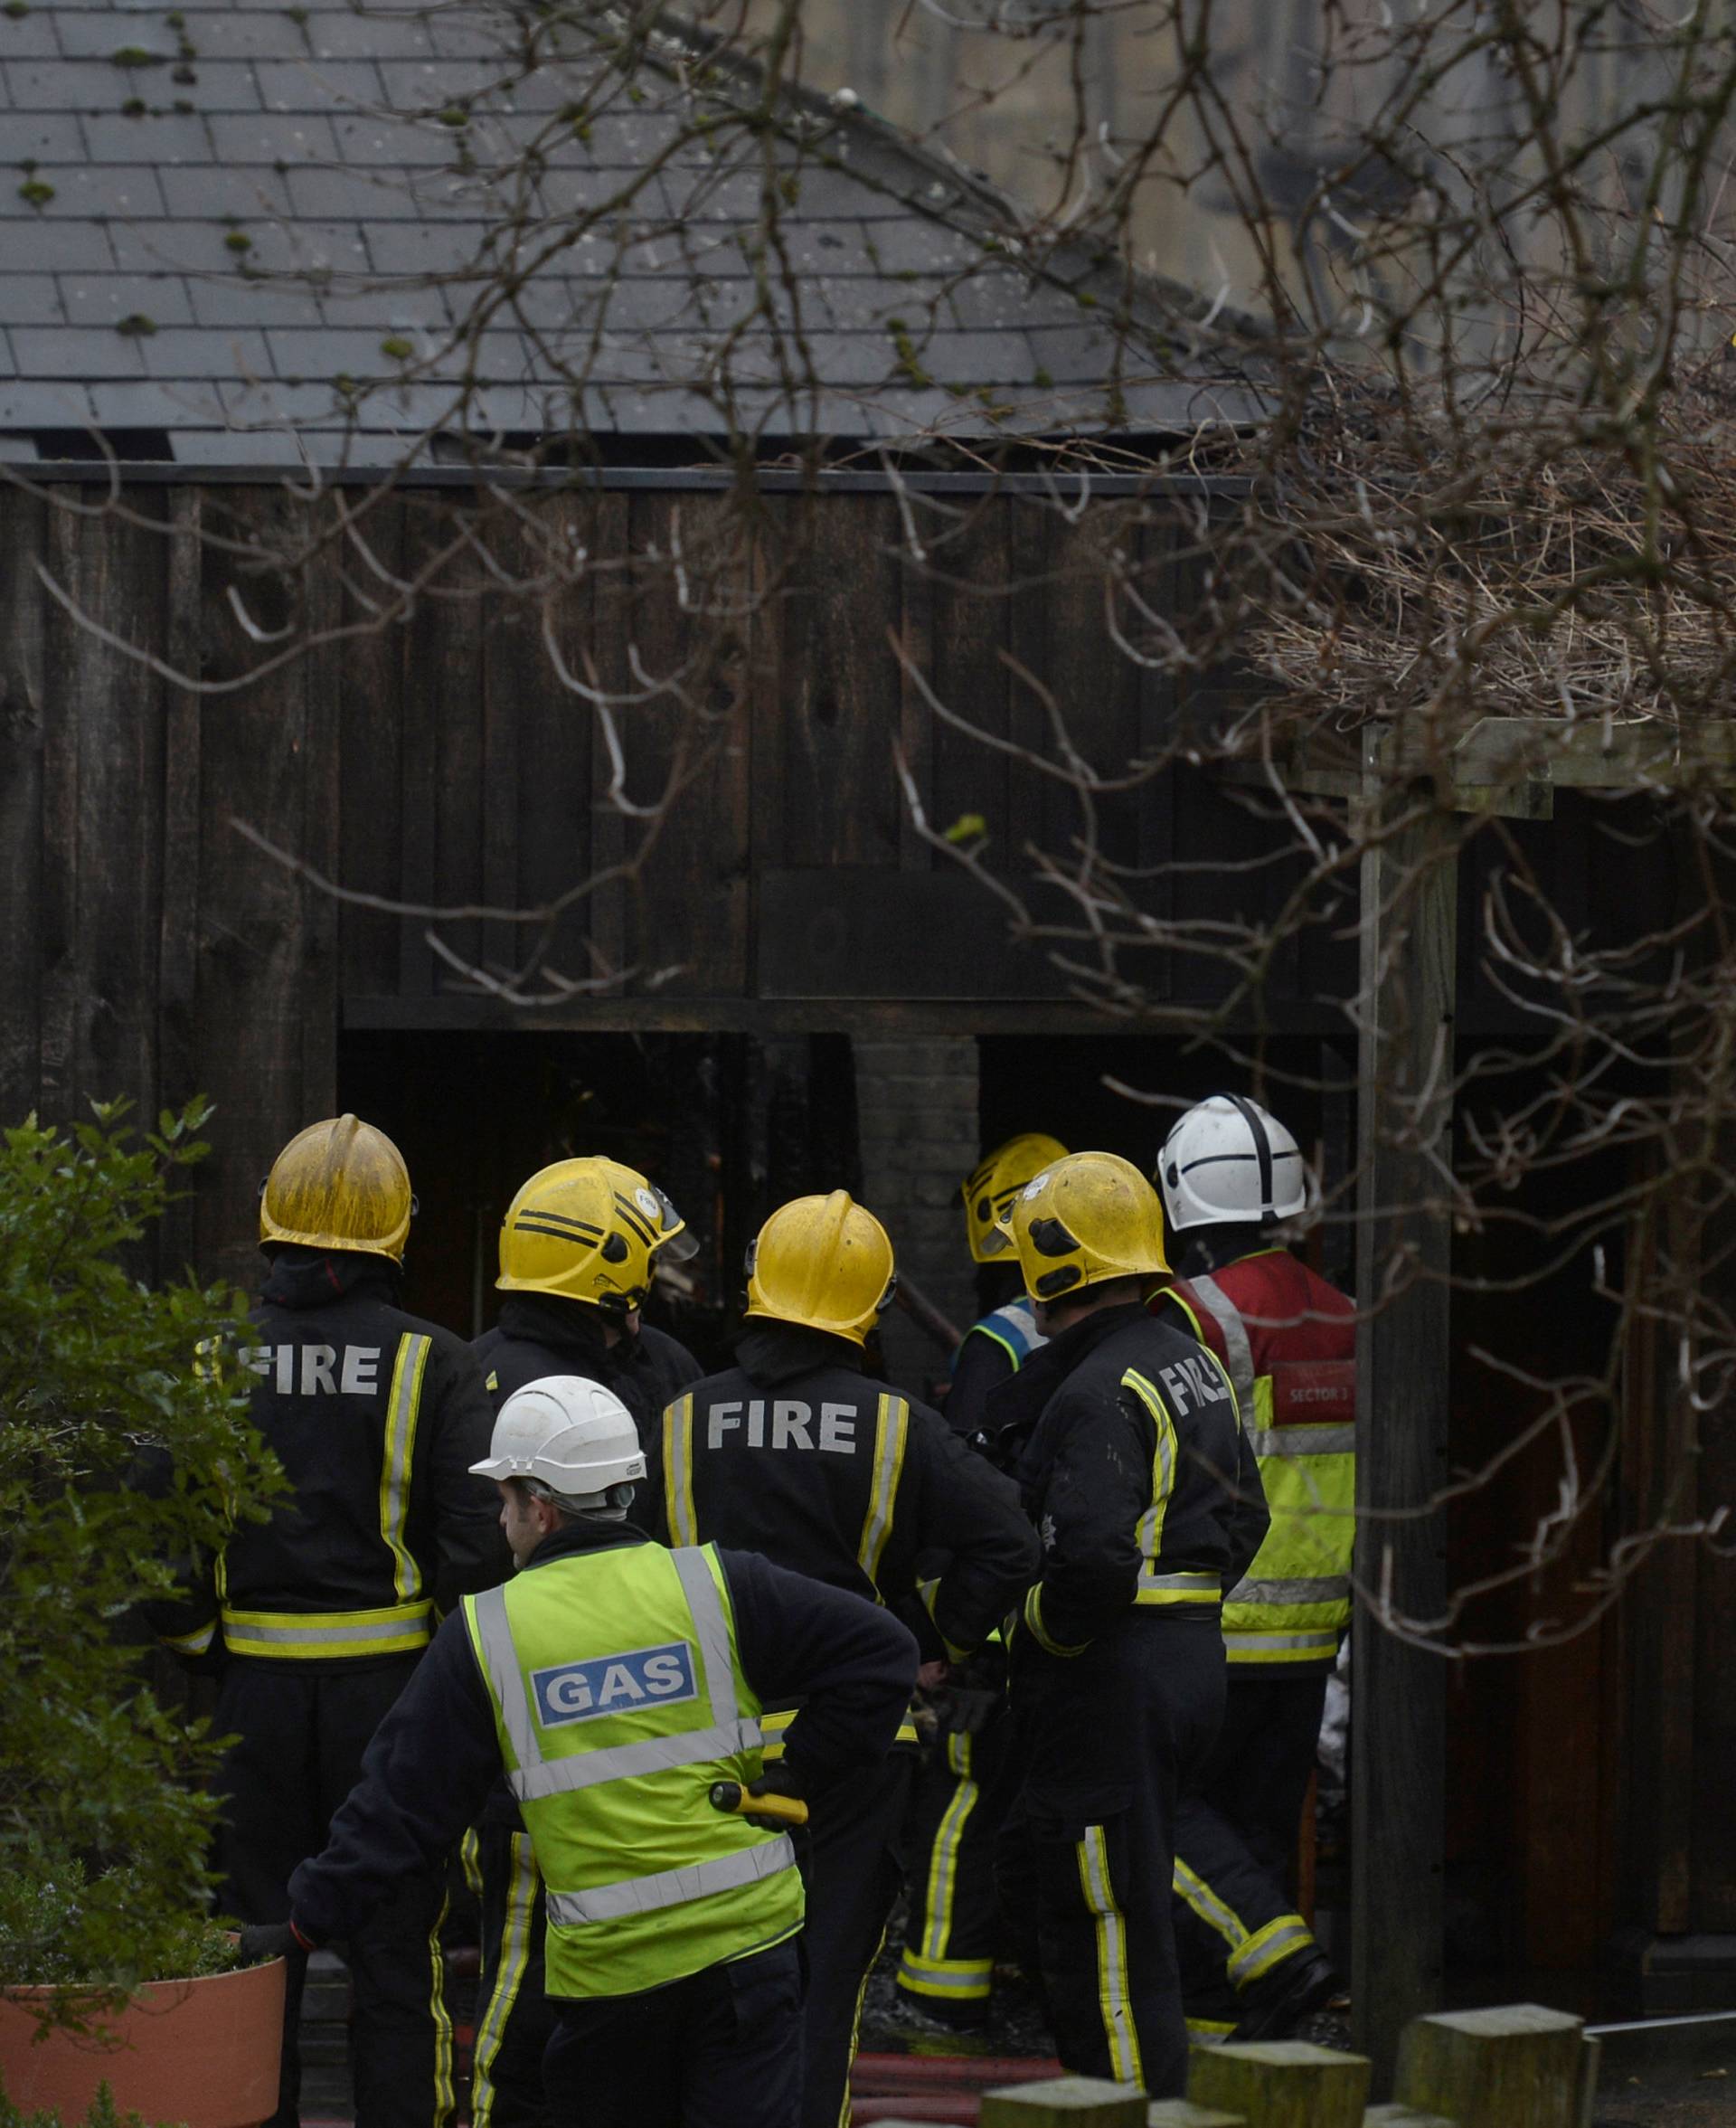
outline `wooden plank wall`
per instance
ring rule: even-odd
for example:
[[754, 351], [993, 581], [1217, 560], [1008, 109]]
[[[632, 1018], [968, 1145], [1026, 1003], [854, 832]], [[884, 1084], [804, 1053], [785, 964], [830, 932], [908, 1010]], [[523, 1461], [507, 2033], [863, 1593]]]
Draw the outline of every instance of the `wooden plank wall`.
[[[1072, 518], [1030, 497], [914, 498], [908, 518], [892, 494], [760, 495], [750, 515], [725, 497], [645, 487], [550, 498], [480, 521], [489, 551], [458, 553], [403, 624], [368, 626], [389, 585], [415, 575], [468, 506], [451, 492], [344, 491], [359, 536], [286, 572], [260, 565], [306, 528], [280, 487], [128, 487], [124, 512], [103, 509], [99, 487], [0, 494], [0, 856], [7, 908], [0, 1101], [70, 1115], [89, 1095], [125, 1090], [148, 1108], [204, 1090], [222, 1102], [219, 1162], [200, 1200], [250, 1192], [283, 1135], [331, 1105], [343, 1003], [381, 999], [440, 1025], [453, 982], [416, 920], [330, 897], [244, 840], [239, 819], [359, 897], [508, 910], [544, 903], [596, 868], [619, 869], [542, 941], [540, 963], [574, 979], [623, 970], [649, 1009], [706, 1025], [710, 1001], [812, 1000], [846, 1026], [909, 1000], [1049, 999], [1087, 1032], [1099, 1024], [1036, 949], [1009, 945], [1001, 910], [915, 830], [893, 757], [900, 749], [934, 828], [980, 816], [992, 866], [1019, 870], [1040, 850], [1065, 868], [1085, 820], [1076, 794], [1005, 747], [1054, 755], [1059, 733], [1104, 778], [1233, 698], [1234, 676], [1175, 688], [1115, 647], [1104, 559], [1128, 555], [1154, 604], [1176, 609], [1198, 568], [1172, 521], [1112, 498]], [[1268, 864], [1269, 809], [1188, 769], [1098, 799], [1095, 831], [1108, 856], [1160, 876], [1136, 890], [1180, 917], [1257, 919], [1288, 884]], [[1263, 999], [1267, 1028], [1321, 1031], [1354, 979], [1350, 905], [1278, 962]], [[618, 762], [584, 701], [558, 684], [537, 612], [487, 589], [489, 570], [542, 566], [552, 530], [589, 564], [547, 616], [564, 664], [636, 700], [618, 715]], [[1127, 968], [1156, 998], [1209, 998], [1224, 979], [1202, 956], [1148, 953]], [[38, 563], [124, 643], [201, 676], [196, 696], [80, 626], [37, 582]], [[495, 917], [446, 927], [453, 950], [505, 964], [524, 951], [528, 928]], [[656, 829], [608, 800], [617, 782], [630, 807], [652, 804], [675, 761], [680, 796]], [[277, 663], [274, 640], [302, 629], [343, 632], [309, 656]], [[989, 744], [930, 714], [920, 680]], [[1033, 895], [1037, 918], [1075, 915], [1063, 892]], [[173, 1230], [181, 1256], [200, 1233], [196, 1215]]]
[[[892, 496], [760, 497], [748, 542], [719, 498], [640, 487], [557, 500], [489, 534], [496, 563], [533, 568], [548, 510], [594, 563], [548, 618], [567, 667], [642, 698], [620, 716], [620, 783], [632, 804], [650, 802], [679, 746], [684, 785], [656, 837], [606, 800], [617, 765], [596, 720], [554, 677], [538, 617], [501, 596], [422, 596], [408, 626], [366, 626], [387, 584], [418, 567], [453, 507], [409, 490], [344, 497], [364, 520], [365, 544], [275, 574], [259, 555], [298, 529], [281, 488], [136, 487], [107, 511], [99, 487], [0, 492], [0, 1112], [72, 1118], [90, 1098], [127, 1093], [148, 1114], [203, 1091], [218, 1103], [213, 1165], [165, 1232], [163, 1257], [246, 1278], [253, 1194], [281, 1142], [335, 1103], [337, 1042], [345, 1000], [407, 1000], [437, 1027], [450, 982], [416, 922], [330, 895], [244, 840], [240, 819], [358, 896], [515, 909], [546, 902], [597, 867], [623, 869], [547, 937], [542, 963], [574, 979], [625, 968], [650, 1021], [712, 1026], [713, 1002], [817, 999], [822, 1026], [887, 1026], [897, 1000], [1044, 1000], [1045, 1027], [1101, 1028], [1033, 953], [1007, 948], [999, 915], [914, 828], [893, 761], [898, 745], [936, 828], [980, 814], [995, 865], [1066, 854], [1081, 821], [1076, 797], [1023, 761], [936, 723], [915, 674], [992, 738], [1051, 752], [1057, 713], [1079, 752], [1107, 775], [1234, 696], [1231, 678], [1175, 687], [1113, 648], [1100, 559], [1112, 543], [1145, 565], [1147, 596], [1180, 609], [1192, 571], [1171, 528], [1103, 501], [1073, 524], [1032, 501], [1002, 497], [915, 506], [927, 565], [912, 568]], [[1112, 857], [1161, 876], [1138, 890], [1174, 915], [1256, 917], [1288, 884], [1256, 860], [1271, 832], [1250, 797], [1187, 769], [1100, 801], [1101, 844]], [[1554, 823], [1504, 827], [1461, 864], [1460, 940], [1479, 938], [1489, 879], [1522, 861], [1604, 936], [1659, 922], [1668, 871], [1635, 857], [1637, 819], [1564, 800]], [[1678, 1813], [1676, 1848], [1651, 1858], [1645, 1910], [1660, 1926], [1736, 1926], [1736, 1865], [1727, 1838]], [[1266, 1028], [1320, 1037], [1354, 981], [1354, 898], [1278, 964], [1264, 998]], [[1197, 960], [1152, 956], [1137, 972], [1155, 997], [1204, 998], [1219, 980]], [[503, 963], [522, 951], [526, 928], [498, 916], [453, 926], [452, 945]], [[42, 587], [39, 568], [132, 649], [200, 677], [195, 694], [80, 625]], [[1700, 1752], [1709, 1764], [1736, 1733], [1729, 1686], [1703, 1694]], [[1728, 1612], [1728, 1563], [1703, 1560], [1702, 1641]], [[308, 657], [272, 665], [272, 638], [302, 628], [344, 631]], [[1500, 1006], [1461, 968], [1460, 1029], [1497, 1024]], [[1681, 1663], [1725, 1679], [1707, 1646], [1676, 1636]], [[486, 572], [474, 556], [449, 572], [447, 591], [475, 593]], [[1697, 1841], [1707, 1859], [1690, 1899], [1680, 1863]], [[1687, 1792], [1694, 1739], [1675, 1718], [1682, 1780]]]

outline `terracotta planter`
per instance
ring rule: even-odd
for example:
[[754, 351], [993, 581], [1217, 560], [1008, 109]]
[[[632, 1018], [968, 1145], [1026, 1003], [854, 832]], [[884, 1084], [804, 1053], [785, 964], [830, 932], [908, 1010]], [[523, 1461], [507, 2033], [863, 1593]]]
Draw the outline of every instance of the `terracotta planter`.
[[184, 2123], [188, 2128], [256, 2128], [276, 2110], [284, 2005], [284, 1963], [277, 1962], [199, 1979], [157, 1981], [141, 1989], [124, 2010], [102, 2021], [108, 2040], [53, 2031], [40, 2044], [33, 2044], [38, 2025], [24, 2004], [53, 1992], [46, 1988], [17, 1988], [0, 1993], [0, 2068], [8, 2098], [22, 2110], [54, 2110], [68, 2127], [81, 2119], [101, 2082], [108, 2081], [119, 2112], [137, 2111], [147, 2123]]

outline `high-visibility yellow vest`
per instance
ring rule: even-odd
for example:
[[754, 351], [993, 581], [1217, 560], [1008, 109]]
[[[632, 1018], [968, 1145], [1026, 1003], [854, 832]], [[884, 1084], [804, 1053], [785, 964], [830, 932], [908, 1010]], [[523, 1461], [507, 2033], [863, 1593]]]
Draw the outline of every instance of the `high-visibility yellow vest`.
[[[1185, 1282], [1221, 1328], [1247, 1437], [1259, 1464], [1271, 1525], [1246, 1575], [1225, 1600], [1222, 1623], [1227, 1657], [1235, 1665], [1289, 1666], [1331, 1661], [1351, 1618], [1355, 1492], [1354, 1366], [1347, 1360], [1271, 1362], [1269, 1371], [1257, 1374], [1247, 1322], [1216, 1278], [1201, 1274]], [[1192, 1315], [1184, 1294], [1172, 1288], [1169, 1296]]]
[[762, 1772], [758, 1700], [741, 1669], [727, 1584], [712, 1546], [674, 1550], [648, 1544], [552, 1558], [498, 1589], [462, 1600], [471, 1645], [489, 1691], [509, 1787], [519, 1803], [545, 1884], [547, 1992], [559, 1997], [618, 1996], [654, 1988], [783, 1941], [802, 1925], [804, 1896], [788, 1836], [764, 1832], [711, 1806], [709, 1790], [720, 1780], [750, 1783]]

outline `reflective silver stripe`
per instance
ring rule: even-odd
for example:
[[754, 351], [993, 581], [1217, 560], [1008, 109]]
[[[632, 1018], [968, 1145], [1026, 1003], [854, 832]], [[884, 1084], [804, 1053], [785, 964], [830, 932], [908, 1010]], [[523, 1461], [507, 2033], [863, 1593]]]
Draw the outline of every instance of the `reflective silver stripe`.
[[1340, 1635], [1336, 1628], [1327, 1628], [1314, 1631], [1289, 1634], [1241, 1631], [1232, 1627], [1226, 1636], [1227, 1644], [1231, 1650], [1240, 1650], [1251, 1649], [1335, 1651]]
[[243, 1642], [295, 1646], [319, 1643], [366, 1644], [383, 1640], [400, 1639], [419, 1631], [427, 1638], [432, 1608], [428, 1604], [409, 1605], [396, 1617], [358, 1622], [354, 1614], [307, 1614], [306, 1622], [289, 1622], [288, 1614], [276, 1614], [278, 1622], [268, 1623], [260, 1617], [225, 1609], [222, 1615], [226, 1636], [231, 1646]]
[[1159, 1575], [1142, 1569], [1138, 1576], [1138, 1584], [1141, 1588], [1184, 1591], [1204, 1594], [1214, 1597], [1220, 1593], [1221, 1584], [1218, 1575], [1202, 1572], [1182, 1572]]
[[669, 1554], [693, 1618], [697, 1643], [705, 1674], [705, 1695], [709, 1703], [712, 1726], [719, 1726], [726, 1717], [720, 1701], [728, 1688], [728, 1717], [734, 1717], [733, 1671], [728, 1628], [719, 1592], [703, 1553], [695, 1547], [680, 1547]]
[[495, 1699], [508, 1741], [521, 1768], [541, 1765], [542, 1755], [508, 1621], [505, 1587], [498, 1587], [468, 1598]]
[[544, 1761], [506, 1776], [510, 1790], [519, 1801], [537, 1800], [603, 1783], [710, 1760], [726, 1759], [762, 1745], [759, 1724], [745, 1718], [671, 1736], [659, 1736]]
[[1305, 1424], [1252, 1430], [1250, 1436], [1257, 1457], [1298, 1457], [1313, 1455], [1342, 1455], [1356, 1452], [1356, 1430], [1354, 1423], [1332, 1425]]
[[1188, 1287], [1200, 1296], [1223, 1332], [1228, 1357], [1228, 1368], [1237, 1397], [1244, 1429], [1253, 1429], [1255, 1404], [1255, 1376], [1250, 1339], [1242, 1316], [1217, 1282], [1209, 1273], [1187, 1280]]
[[1330, 1575], [1318, 1576], [1253, 1580], [1244, 1580], [1232, 1590], [1228, 1600], [1231, 1603], [1276, 1604], [1340, 1601], [1349, 1598], [1351, 1582], [1346, 1575]]
[[216, 1627], [214, 1621], [184, 1634], [162, 1634], [157, 1637], [165, 1647], [182, 1654], [195, 1655], [206, 1652], [210, 1648], [215, 1636]]
[[418, 1596], [421, 1584], [420, 1567], [404, 1542], [415, 1440], [423, 1380], [432, 1341], [427, 1335], [406, 1333], [401, 1342], [394, 1369], [386, 1431], [380, 1490], [380, 1532], [394, 1561], [394, 1586], [399, 1597], [408, 1600]]
[[794, 1849], [788, 1836], [780, 1835], [767, 1841], [706, 1862], [580, 1891], [547, 1890], [547, 1909], [551, 1922], [565, 1928], [613, 1920], [686, 1904], [722, 1892], [749, 1886], [794, 1866]]
[[1225, 1972], [1232, 1983], [1240, 1987], [1246, 1979], [1257, 1977], [1254, 1968], [1263, 1971], [1278, 1962], [1291, 1946], [1314, 1940], [1307, 1925], [1299, 1920], [1272, 1932], [1260, 1931], [1252, 1937], [1241, 1952], [1228, 1961]]
[[882, 1395], [879, 1400], [873, 1470], [872, 1474], [870, 1506], [859, 1545], [858, 1560], [871, 1581], [875, 1581], [880, 1559], [891, 1528], [898, 1477], [901, 1467], [908, 1422], [908, 1405], [900, 1398]]
[[699, 1542], [693, 1491], [693, 1399], [690, 1394], [669, 1405], [664, 1414], [664, 1437], [665, 1509], [672, 1545], [683, 1548]]

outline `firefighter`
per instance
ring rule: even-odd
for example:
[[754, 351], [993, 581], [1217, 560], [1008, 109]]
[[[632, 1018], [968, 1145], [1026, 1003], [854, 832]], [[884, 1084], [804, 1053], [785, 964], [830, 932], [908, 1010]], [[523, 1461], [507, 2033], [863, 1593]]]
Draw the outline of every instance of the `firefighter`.
[[1229, 1679], [1225, 1718], [1217, 1745], [1184, 1806], [1177, 1846], [1178, 1932], [1190, 2019], [1198, 2038], [1286, 2037], [1339, 1992], [1340, 1981], [1289, 1895], [1290, 1862], [1316, 1753], [1326, 1686], [1349, 1621], [1354, 1524], [1354, 1329], [1353, 1303], [1281, 1246], [1277, 1231], [1307, 1209], [1310, 1179], [1295, 1137], [1260, 1105], [1237, 1095], [1215, 1095], [1189, 1110], [1172, 1129], [1159, 1159], [1158, 1179], [1184, 1275], [1154, 1305], [1211, 1348], [1234, 1382], [1271, 1516], [1270, 1527], [1245, 1580], [1229, 1594], [1223, 1615]]
[[1169, 1893], [1176, 1800], [1213, 1743], [1225, 1690], [1220, 1604], [1265, 1534], [1257, 1471], [1242, 1442], [1234, 1393], [1222, 1366], [1193, 1338], [1146, 1312], [1144, 1287], [1165, 1268], [1157, 1195], [1132, 1164], [1110, 1153], [1083, 1152], [1056, 1161], [1024, 1187], [996, 1230], [1016, 1254], [1047, 1342], [989, 1401], [990, 1424], [1024, 1443], [1016, 1471], [1042, 1541], [1041, 1574], [1024, 1601], [1009, 1652], [1011, 1704], [1024, 1785], [1017, 1825], [1003, 1839], [1003, 1883], [1015, 1909], [1026, 1911], [1061, 2061], [1069, 2070], [1137, 2084], [1156, 2097], [1183, 2092], [1187, 2048]]
[[758, 1725], [762, 1702], [803, 1695], [806, 1710], [786, 1736], [782, 1787], [818, 1796], [853, 1764], [882, 1755], [897, 1726], [916, 1668], [916, 1648], [903, 1626], [861, 1599], [802, 1580], [760, 1558], [708, 1546], [673, 1552], [647, 1540], [626, 1518], [646, 1463], [630, 1414], [594, 1381], [557, 1377], [528, 1385], [504, 1404], [481, 1471], [499, 1484], [501, 1521], [519, 1574], [447, 1619], [417, 1676], [382, 1726], [324, 1852], [295, 1872], [292, 1928], [309, 1944], [355, 1936], [401, 1879], [437, 1866], [503, 1773], [519, 1802], [548, 1883], [545, 1961], [555, 2021], [543, 2067], [552, 2114], [590, 2128], [794, 2128], [799, 2104], [802, 1888], [787, 1824], [715, 1807], [766, 1796]]
[[[214, 1730], [235, 1736], [217, 1784], [225, 1800], [217, 1850], [225, 1908], [247, 1925], [281, 1924], [288, 1911], [288, 1881], [296, 1862], [324, 1841], [332, 1815], [355, 1782], [369, 1740], [411, 1677], [433, 1633], [436, 1610], [499, 1580], [506, 1566], [489, 1490], [470, 1472], [487, 1439], [492, 1416], [478, 1369], [460, 1339], [399, 1307], [400, 1272], [414, 1203], [403, 1159], [385, 1134], [348, 1114], [305, 1129], [281, 1151], [262, 1188], [259, 1238], [270, 1267], [252, 1320], [253, 1420], [285, 1471], [291, 1494], [266, 1523], [240, 1526], [215, 1567], [212, 1619], [175, 1640], [187, 1655], [222, 1653]], [[452, 2052], [438, 1933], [444, 1908], [442, 1858], [430, 1856], [353, 1934], [345, 1949], [354, 1987], [352, 2044], [357, 2128], [429, 2128], [453, 2114]], [[306, 1960], [290, 1958], [277, 2128], [295, 2128], [300, 2077], [296, 2034]]]
[[969, 1438], [982, 1428], [987, 1395], [1016, 1370], [1043, 1340], [1013, 1263], [993, 1250], [995, 1225], [1019, 1193], [1042, 1169], [1066, 1154], [1056, 1140], [1041, 1134], [1022, 1134], [999, 1146], [961, 1185], [971, 1257], [979, 1267], [979, 1283], [995, 1287], [994, 1304], [967, 1332], [954, 1357], [944, 1414], [954, 1429]]
[[[935, 1753], [918, 1775], [907, 1932], [894, 1985], [907, 2008], [955, 2029], [977, 2029], [987, 2021], [1000, 1921], [993, 1873], [995, 1843], [1012, 1798], [1007, 1778], [1010, 1741], [1005, 1707], [1005, 1653], [997, 1632], [931, 1702], [941, 1725]], [[955, 1354], [943, 1414], [954, 1431], [970, 1441], [981, 1436], [988, 1393], [1009, 1377], [1043, 1341], [1014, 1260], [988, 1252], [996, 1222], [1026, 1184], [1066, 1150], [1055, 1139], [1025, 1133], [999, 1145], [961, 1185], [968, 1246], [978, 1269], [980, 1298], [995, 1303], [969, 1329]]]
[[[640, 1321], [657, 1260], [688, 1261], [697, 1247], [666, 1196], [636, 1170], [604, 1157], [565, 1159], [537, 1171], [517, 1191], [501, 1225], [497, 1288], [505, 1294], [496, 1325], [473, 1346], [496, 1412], [524, 1384], [550, 1376], [576, 1377], [606, 1386], [628, 1410], [643, 1447], [654, 1452], [665, 1404], [703, 1372], [680, 1341]], [[472, 2128], [544, 2128], [549, 2120], [541, 2069], [554, 2016], [543, 1994], [543, 1887], [518, 1806], [505, 1783], [491, 1797], [478, 1830], [484, 2000], [473, 2053]]]
[[[863, 1343], [895, 1290], [893, 1250], [881, 1223], [841, 1190], [786, 1203], [765, 1224], [749, 1252], [747, 1322], [731, 1369], [701, 1382], [670, 1406], [664, 1419], [662, 1527], [677, 1545], [710, 1538], [750, 1547], [787, 1567], [898, 1609], [918, 1600], [918, 1555], [947, 1554], [944, 1572], [920, 1593], [939, 1658], [959, 1659], [984, 1640], [1028, 1581], [1036, 1548], [1012, 1488], [929, 1410], [867, 1378]], [[807, 1951], [811, 1975], [806, 2018], [805, 2128], [835, 2128], [846, 2115], [848, 2078], [863, 1991], [900, 1883], [897, 1841], [909, 1792], [916, 1732], [910, 1726], [899, 1739], [910, 1747], [867, 1759], [821, 1803], [809, 1830]], [[786, 1711], [768, 1717], [770, 1737], [791, 1717]]]

